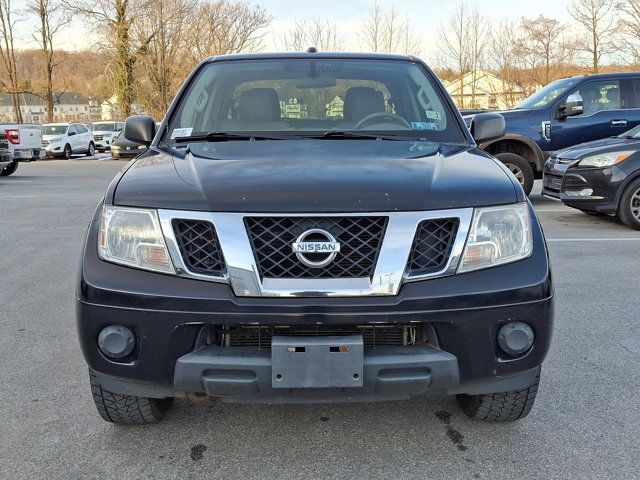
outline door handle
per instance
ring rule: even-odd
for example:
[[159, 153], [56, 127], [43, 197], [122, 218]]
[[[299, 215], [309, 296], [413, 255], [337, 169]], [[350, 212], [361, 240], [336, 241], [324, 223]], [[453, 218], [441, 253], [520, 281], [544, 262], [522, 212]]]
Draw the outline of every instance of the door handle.
[[611, 122], [611, 126], [616, 127], [623, 127], [627, 125], [627, 120], [612, 120]]

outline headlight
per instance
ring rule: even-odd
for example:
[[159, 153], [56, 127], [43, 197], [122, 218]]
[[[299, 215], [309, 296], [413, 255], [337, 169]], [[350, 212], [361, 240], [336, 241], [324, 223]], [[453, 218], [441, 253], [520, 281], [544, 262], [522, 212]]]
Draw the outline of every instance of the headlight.
[[505, 206], [481, 208], [475, 210], [472, 223], [467, 242], [458, 271], [459, 273], [501, 265], [529, 257], [533, 250], [533, 245], [531, 229], [531, 220], [527, 203], [520, 203]]
[[614, 152], [595, 155], [586, 157], [579, 161], [579, 165], [581, 166], [602, 167], [611, 166], [620, 162], [624, 160], [636, 152], [637, 151], [624, 151], [622, 152]]
[[109, 206], [104, 205], [102, 213], [98, 241], [98, 249], [100, 258], [107, 261], [137, 268], [168, 273], [175, 273], [161, 230], [156, 211], [152, 210]]

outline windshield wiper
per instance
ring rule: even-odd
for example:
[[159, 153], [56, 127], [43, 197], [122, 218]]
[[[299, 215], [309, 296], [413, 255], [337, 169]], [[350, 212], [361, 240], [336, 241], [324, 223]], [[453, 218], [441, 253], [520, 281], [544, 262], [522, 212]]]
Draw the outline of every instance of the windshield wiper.
[[225, 132], [211, 132], [203, 135], [185, 136], [177, 137], [173, 140], [177, 143], [185, 143], [205, 141], [210, 142], [241, 141], [264, 140], [280, 140], [283, 138], [246, 134], [240, 134]]
[[316, 134], [302, 135], [306, 138], [321, 139], [334, 140], [332, 139], [343, 140], [341, 139], [350, 140], [372, 140], [370, 139], [379, 140], [403, 140], [410, 136], [402, 136], [395, 134], [364, 133], [346, 131], [330, 130], [320, 134]]

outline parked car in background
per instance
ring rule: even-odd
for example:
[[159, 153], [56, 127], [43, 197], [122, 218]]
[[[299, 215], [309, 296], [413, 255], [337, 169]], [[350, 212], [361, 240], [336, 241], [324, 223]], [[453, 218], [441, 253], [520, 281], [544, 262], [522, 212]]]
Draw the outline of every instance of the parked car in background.
[[91, 130], [93, 135], [95, 147], [97, 151], [102, 153], [106, 150], [110, 149], [112, 141], [123, 128], [124, 124], [123, 122], [109, 121], [102, 121], [91, 124]]
[[121, 131], [113, 139], [111, 147], [111, 154], [114, 159], [128, 158], [132, 158], [146, 151], [148, 146], [126, 139]]
[[74, 154], [82, 153], [91, 156], [95, 154], [95, 146], [92, 133], [84, 124], [78, 123], [53, 123], [43, 125], [42, 130], [42, 141], [43, 147], [48, 155], [68, 159]]
[[13, 158], [10, 153], [8, 147], [8, 142], [6, 134], [0, 132], [0, 176], [6, 176], [10, 175], [16, 171], [12, 167], [14, 163]]
[[621, 135], [602, 140], [585, 143], [558, 152], [545, 163], [542, 194], [559, 199], [569, 206], [591, 214], [604, 214], [618, 216], [624, 223], [632, 228], [640, 230], [640, 125]]
[[499, 112], [504, 116], [506, 123], [505, 137], [478, 145], [483, 149], [495, 156], [509, 167], [521, 183], [527, 195], [531, 191], [535, 175], [541, 173], [547, 158], [557, 151], [582, 143], [614, 136], [640, 124], [640, 72], [630, 73], [615, 73], [573, 77], [553, 82], [526, 99], [513, 110]]
[[5, 124], [0, 126], [0, 131], [7, 143], [7, 148], [8, 154], [12, 159], [11, 163], [4, 166], [0, 172], [0, 175], [5, 176], [11, 175], [17, 170], [19, 162], [28, 162], [36, 160], [43, 157], [41, 126], [30, 124]]

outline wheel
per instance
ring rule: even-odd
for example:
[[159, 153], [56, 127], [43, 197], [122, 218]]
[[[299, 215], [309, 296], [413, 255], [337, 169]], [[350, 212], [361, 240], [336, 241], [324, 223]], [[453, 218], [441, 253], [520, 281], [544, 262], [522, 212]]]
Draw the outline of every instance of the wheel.
[[103, 389], [99, 383], [97, 376], [90, 371], [90, 380], [92, 393], [94, 402], [99, 414], [105, 421], [117, 424], [144, 424], [158, 422], [163, 418], [164, 414], [171, 406], [174, 398], [161, 399], [157, 399], [114, 393]]
[[17, 170], [18, 166], [18, 162], [13, 162], [7, 165], [0, 170], [0, 176], [7, 176], [11, 175]]
[[533, 188], [534, 180], [534, 173], [532, 168], [528, 161], [521, 156], [513, 153], [503, 152], [495, 155], [495, 157], [503, 163], [512, 172], [523, 188], [524, 192], [528, 196]]
[[90, 142], [86, 153], [86, 156], [94, 156], [95, 154], [95, 147], [93, 142]]
[[63, 155], [62, 153], [63, 158], [68, 160], [69, 159], [71, 158], [72, 152], [70, 145], [66, 144], [63, 150]]
[[640, 230], [640, 178], [637, 178], [626, 187], [620, 199], [618, 210], [618, 215], [621, 221], [626, 225], [636, 230]]
[[497, 422], [511, 422], [526, 417], [533, 407], [537, 393], [540, 378], [541, 368], [539, 367], [536, 377], [532, 385], [525, 389], [499, 393], [475, 395], [457, 395], [456, 398], [459, 405], [465, 414], [469, 417], [475, 419]]

